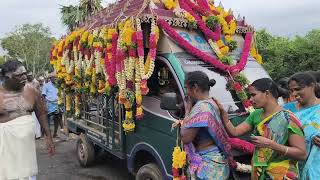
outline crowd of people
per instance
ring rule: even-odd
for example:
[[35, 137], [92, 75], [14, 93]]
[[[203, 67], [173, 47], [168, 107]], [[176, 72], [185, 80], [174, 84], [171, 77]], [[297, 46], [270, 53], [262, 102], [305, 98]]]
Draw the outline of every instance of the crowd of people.
[[[198, 71], [187, 73], [185, 81], [185, 85], [187, 96], [186, 103], [187, 105], [185, 119], [178, 121], [181, 125], [181, 138], [185, 146], [188, 159], [188, 173], [195, 179], [228, 179], [230, 170], [235, 166], [234, 161], [230, 152], [230, 145], [228, 141], [228, 136], [240, 136], [247, 133], [251, 133], [251, 141], [255, 146], [255, 148], [251, 163], [252, 167], [251, 179], [256, 180], [275, 179], [273, 180], [291, 179], [314, 180], [320, 179], [320, 127], [319, 72], [304, 72], [295, 74], [279, 84], [268, 78], [259, 79], [253, 82], [248, 88], [248, 93], [255, 109], [246, 119], [244, 122], [237, 126], [232, 125], [227, 113], [218, 101], [209, 96], [209, 88], [214, 85], [205, 73]], [[280, 106], [279, 99], [283, 97], [285, 104]]]

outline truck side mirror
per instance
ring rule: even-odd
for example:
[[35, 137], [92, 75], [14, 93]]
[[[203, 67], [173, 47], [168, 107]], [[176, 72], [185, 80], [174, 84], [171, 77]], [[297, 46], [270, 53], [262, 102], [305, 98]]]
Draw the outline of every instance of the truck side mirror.
[[177, 105], [177, 97], [176, 93], [164, 93], [166, 94], [162, 95], [161, 99], [161, 103], [160, 105], [161, 109], [168, 110], [177, 110], [179, 109]]

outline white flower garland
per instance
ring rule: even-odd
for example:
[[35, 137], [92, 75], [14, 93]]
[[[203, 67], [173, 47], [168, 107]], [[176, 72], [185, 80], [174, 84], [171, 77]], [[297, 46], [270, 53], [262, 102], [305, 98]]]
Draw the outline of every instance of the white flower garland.
[[237, 166], [236, 170], [240, 172], [246, 173], [250, 173], [252, 170], [252, 166], [251, 165], [243, 164], [242, 164], [238, 162], [236, 162], [237, 164]]
[[[120, 71], [122, 72], [118, 72], [117, 70], [116, 75], [117, 83], [119, 87], [120, 91], [122, 91], [123, 92], [126, 88], [126, 80], [125, 67]], [[123, 37], [123, 31], [119, 33], [120, 35], [119, 34], [119, 39], [117, 43], [117, 47], [120, 48], [121, 48], [121, 44]], [[125, 64], [126, 61], [127, 60], [123, 60]], [[123, 66], [121, 65], [120, 65], [121, 67]]]
[[[145, 69], [144, 57], [140, 56], [139, 57], [140, 74], [142, 79], [149, 79], [153, 73], [155, 65], [155, 60], [150, 58], [150, 63], [149, 68], [146, 74], [144, 67]], [[156, 35], [156, 23], [154, 19], [153, 19], [151, 23], [151, 33], [149, 34], [153, 34]], [[137, 24], [137, 31], [142, 31], [141, 26], [141, 22], [139, 18], [136, 20]], [[140, 48], [145, 48], [143, 47], [137, 47]], [[149, 52], [151, 50], [150, 48]]]

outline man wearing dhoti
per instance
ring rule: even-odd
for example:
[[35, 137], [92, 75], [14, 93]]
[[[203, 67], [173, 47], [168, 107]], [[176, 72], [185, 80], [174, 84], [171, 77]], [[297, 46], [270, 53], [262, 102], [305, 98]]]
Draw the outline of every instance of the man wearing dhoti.
[[33, 88], [24, 88], [27, 79], [26, 74], [26, 70], [22, 63], [16, 60], [9, 60], [2, 65], [2, 74], [4, 78], [4, 82], [0, 87], [0, 180], [24, 180], [35, 179], [38, 172], [35, 142], [35, 122], [30, 113], [34, 111], [45, 131], [48, 151], [51, 156], [54, 152], [54, 146], [52, 140], [51, 134], [49, 129], [46, 110], [46, 106], [41, 97], [40, 93]]

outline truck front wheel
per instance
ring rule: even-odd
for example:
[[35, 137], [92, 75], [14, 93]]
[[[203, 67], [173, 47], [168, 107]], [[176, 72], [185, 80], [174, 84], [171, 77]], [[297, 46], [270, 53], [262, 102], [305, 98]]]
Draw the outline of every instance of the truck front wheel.
[[79, 164], [83, 167], [87, 167], [91, 165], [95, 159], [95, 153], [94, 146], [84, 134], [81, 134], [80, 137], [77, 142], [77, 157]]
[[136, 180], [161, 180], [163, 179], [162, 174], [159, 168], [156, 164], [152, 163], [150, 163], [141, 167], [138, 171], [136, 175]]

